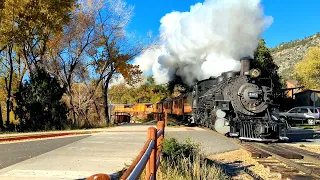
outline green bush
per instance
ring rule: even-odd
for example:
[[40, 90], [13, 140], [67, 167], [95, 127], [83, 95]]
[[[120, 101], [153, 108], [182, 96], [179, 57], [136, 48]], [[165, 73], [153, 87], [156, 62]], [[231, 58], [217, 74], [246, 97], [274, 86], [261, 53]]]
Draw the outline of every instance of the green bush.
[[183, 143], [178, 142], [175, 138], [165, 138], [163, 145], [163, 156], [159, 170], [157, 174], [157, 179], [164, 180], [170, 179], [179, 180], [217, 180], [228, 179], [228, 175], [227, 177], [220, 168], [216, 167], [213, 163], [208, 160], [200, 153], [200, 149], [199, 145], [194, 144], [188, 139]]
[[31, 72], [29, 80], [21, 84], [18, 91], [15, 95], [17, 106], [15, 109], [15, 114], [20, 121], [20, 123], [17, 127], [18, 131], [30, 131], [53, 130], [61, 130], [66, 128], [69, 124], [67, 117], [68, 110], [66, 105], [60, 101], [64, 92], [65, 92], [65, 88], [61, 86], [56, 78], [52, 76], [42, 69], [38, 69], [33, 72]]
[[199, 146], [191, 143], [190, 139], [188, 139], [183, 143], [178, 142], [175, 138], [165, 138], [163, 144], [163, 157], [167, 160], [176, 162], [179, 161], [184, 158], [187, 157], [187, 158], [195, 156], [197, 153], [198, 155], [200, 151]]

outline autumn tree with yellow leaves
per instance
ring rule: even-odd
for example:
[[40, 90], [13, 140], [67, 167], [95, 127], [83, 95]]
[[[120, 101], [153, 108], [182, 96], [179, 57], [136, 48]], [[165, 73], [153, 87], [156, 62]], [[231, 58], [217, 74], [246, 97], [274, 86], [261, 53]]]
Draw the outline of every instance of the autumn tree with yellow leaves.
[[[102, 121], [108, 123], [108, 91], [111, 80], [118, 76], [123, 76], [128, 84], [135, 84], [141, 80], [139, 67], [131, 63], [134, 58], [146, 49], [150, 43], [144, 43], [140, 40], [134, 39], [127, 34], [125, 30], [131, 18], [133, 7], [129, 6], [122, 0], [114, 0], [110, 1], [100, 0], [6, 0], [0, 2], [0, 115], [6, 114], [0, 117], [0, 130], [10, 130], [8, 125], [12, 119], [17, 118], [23, 125], [17, 129], [22, 130], [63, 129], [71, 120], [72, 128], [76, 128], [88, 126], [94, 126], [94, 123]], [[4, 126], [3, 121], [7, 122]]]
[[320, 47], [313, 47], [308, 50], [308, 51], [305, 57], [299, 62], [295, 65], [294, 72], [297, 79], [301, 84], [305, 86], [305, 88], [316, 89], [320, 89]]
[[[128, 84], [134, 84], [142, 80], [140, 76], [142, 73], [138, 66], [130, 63], [137, 56], [146, 49], [146, 45], [138, 41], [133, 42], [133, 40], [129, 38], [125, 31], [125, 29], [128, 24], [133, 12], [133, 7], [125, 5], [127, 4], [121, 0], [115, 0], [110, 3], [102, 3], [102, 8], [97, 10], [98, 32], [101, 35], [96, 49], [90, 53], [92, 59], [91, 64], [98, 76], [98, 82], [102, 83], [104, 102], [103, 101], [104, 107], [108, 107], [108, 92], [110, 81], [115, 77], [122, 75]], [[107, 108], [105, 108], [105, 113], [106, 123], [109, 123], [109, 113]]]
[[[64, 24], [70, 20], [70, 12], [75, 4], [75, 0], [68, 0], [64, 1], [56, 0], [49, 1], [43, 0], [6, 0], [0, 2], [0, 72], [0, 80], [3, 82], [1, 87], [3, 92], [6, 94], [6, 124], [9, 124], [10, 118], [10, 113], [12, 113], [14, 101], [13, 93], [16, 91], [24, 76], [27, 70], [30, 72], [41, 66], [42, 62], [46, 59], [47, 47], [48, 42], [57, 34], [62, 30]], [[0, 122], [0, 128], [4, 129], [2, 122]]]
[[13, 109], [13, 92], [17, 89], [17, 85], [21, 82], [27, 69], [30, 71], [40, 64], [45, 58], [47, 50], [47, 43], [53, 38], [55, 34], [59, 33], [62, 29], [63, 24], [69, 20], [69, 14], [75, 3], [75, 0], [60, 1], [56, 0], [49, 1], [43, 0], [7, 0], [1, 1], [0, 8], [0, 41], [1, 79], [5, 81], [3, 88], [6, 94], [6, 122], [9, 123], [10, 117], [10, 113]]

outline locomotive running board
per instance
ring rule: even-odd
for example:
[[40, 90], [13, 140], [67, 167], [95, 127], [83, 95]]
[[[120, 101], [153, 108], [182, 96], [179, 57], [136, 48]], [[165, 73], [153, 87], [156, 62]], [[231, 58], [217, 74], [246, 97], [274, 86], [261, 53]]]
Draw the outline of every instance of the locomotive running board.
[[278, 139], [268, 139], [254, 138], [243, 137], [239, 137], [240, 140], [248, 140], [252, 141], [267, 142], [275, 142], [280, 140]]

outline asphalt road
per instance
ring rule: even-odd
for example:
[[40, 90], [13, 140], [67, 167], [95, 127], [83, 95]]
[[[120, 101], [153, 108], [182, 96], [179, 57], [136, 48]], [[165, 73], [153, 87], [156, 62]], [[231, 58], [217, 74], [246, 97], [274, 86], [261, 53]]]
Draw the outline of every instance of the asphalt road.
[[68, 137], [53, 139], [30, 141], [12, 143], [4, 144], [0, 144], [0, 169], [2, 169], [9, 166], [17, 163], [31, 158], [50, 151], [61, 147], [80, 140], [90, 136], [91, 135], [84, 135], [82, 136]]

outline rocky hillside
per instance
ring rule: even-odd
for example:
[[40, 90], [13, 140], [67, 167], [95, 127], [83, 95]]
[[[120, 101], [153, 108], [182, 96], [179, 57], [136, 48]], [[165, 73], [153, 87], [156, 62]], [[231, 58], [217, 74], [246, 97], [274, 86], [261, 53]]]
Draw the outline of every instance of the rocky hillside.
[[290, 79], [294, 79], [293, 74], [294, 65], [303, 58], [309, 48], [313, 46], [320, 46], [320, 32], [316, 34], [309, 37], [307, 37], [301, 40], [295, 40], [290, 42], [282, 43], [278, 46], [274, 48], [271, 49], [272, 55], [276, 64], [280, 67], [279, 68], [278, 72], [282, 79], [285, 80]]

